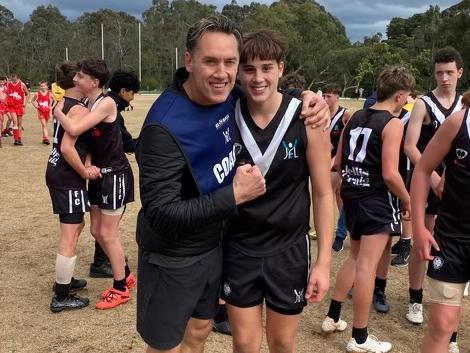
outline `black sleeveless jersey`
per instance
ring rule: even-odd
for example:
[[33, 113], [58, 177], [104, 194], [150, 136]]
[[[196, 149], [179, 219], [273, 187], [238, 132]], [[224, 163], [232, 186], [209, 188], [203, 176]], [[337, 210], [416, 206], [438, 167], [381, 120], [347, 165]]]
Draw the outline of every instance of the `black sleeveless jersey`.
[[[119, 120], [115, 119], [113, 122], [106, 122], [102, 121], [91, 129], [91, 148], [92, 164], [100, 168], [106, 172], [113, 172], [123, 170], [130, 167], [129, 163], [125, 154], [122, 139]], [[106, 95], [100, 95], [91, 107], [89, 106], [91, 112]]]
[[346, 110], [346, 108], [340, 106], [335, 114], [331, 119], [330, 126], [330, 138], [332, 146], [331, 156], [333, 157], [336, 155], [339, 141], [342, 132], [344, 127], [343, 119], [342, 119]]
[[302, 102], [290, 96], [284, 95], [279, 110], [268, 125], [263, 129], [259, 128], [254, 122], [248, 111], [245, 99], [237, 102], [235, 115], [240, 135], [237, 139], [237, 145], [238, 150], [237, 163], [245, 163], [256, 164], [262, 172], [266, 180], [266, 193], [262, 196], [238, 207], [238, 215], [228, 221], [225, 239], [227, 243], [248, 256], [261, 257], [273, 255], [281, 252], [297, 242], [307, 234], [309, 223], [310, 195], [309, 190], [309, 173], [306, 157], [307, 136], [304, 123], [299, 117]]
[[[64, 130], [57, 119], [54, 116], [53, 123], [53, 130], [54, 132], [52, 150], [48, 160], [46, 172], [46, 183], [49, 188], [56, 189], [71, 189], [76, 188], [80, 189], [86, 187], [86, 182], [67, 162], [62, 155], [60, 150], [62, 141], [64, 134]], [[82, 162], [84, 164], [90, 143], [90, 137], [89, 130], [79, 136], [75, 144], [75, 148], [80, 156]], [[65, 97], [64, 102], [63, 113], [67, 114], [73, 106], [78, 105], [85, 106], [79, 101], [69, 97]]]
[[342, 176], [341, 197], [345, 203], [363, 200], [369, 197], [386, 195], [388, 190], [382, 175], [382, 132], [384, 128], [393, 117], [388, 111], [369, 109], [357, 111], [346, 126], [343, 132], [343, 142], [341, 152], [341, 162]]
[[420, 98], [424, 102], [428, 116], [430, 117], [431, 122], [428, 124], [423, 124], [421, 130], [420, 136], [417, 145], [418, 150], [422, 153], [426, 147], [429, 142], [432, 138], [437, 130], [446, 118], [453, 113], [458, 111], [463, 108], [462, 100], [461, 102], [462, 97], [457, 92], [453, 104], [447, 109], [443, 107], [439, 101], [433, 93], [429, 92], [428, 94]]
[[451, 147], [445, 159], [446, 168], [444, 189], [440, 208], [436, 222], [435, 229], [438, 233], [440, 237], [452, 238], [470, 244], [470, 144], [470, 110], [467, 108], [460, 128], [451, 145]]

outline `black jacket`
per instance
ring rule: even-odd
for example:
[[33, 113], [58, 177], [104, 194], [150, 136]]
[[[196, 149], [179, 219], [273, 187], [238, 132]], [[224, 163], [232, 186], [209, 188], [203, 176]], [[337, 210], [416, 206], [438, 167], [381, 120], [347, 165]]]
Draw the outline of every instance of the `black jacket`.
[[[182, 152], [174, 138], [163, 126], [155, 125], [150, 125], [143, 128], [139, 137], [136, 150], [136, 158], [139, 166], [140, 192], [142, 207], [139, 213], [137, 223], [137, 241], [141, 250], [158, 253], [169, 256], [187, 257], [202, 254], [218, 246], [222, 235], [224, 220], [237, 214], [232, 185], [222, 187], [214, 192], [207, 195], [201, 195], [192, 176], [188, 165]], [[172, 88], [178, 90], [181, 94], [185, 94], [182, 86], [185, 76], [176, 80]]]

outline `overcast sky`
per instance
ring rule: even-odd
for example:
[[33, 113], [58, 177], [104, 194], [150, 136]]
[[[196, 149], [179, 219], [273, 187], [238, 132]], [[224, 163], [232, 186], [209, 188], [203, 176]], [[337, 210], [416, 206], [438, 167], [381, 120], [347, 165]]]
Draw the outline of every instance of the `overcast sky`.
[[[347, 34], [352, 41], [362, 40], [364, 36], [379, 32], [386, 33], [386, 26], [392, 17], [402, 17], [406, 18], [416, 13], [425, 11], [431, 5], [438, 5], [443, 9], [459, 2], [458, 0], [435, 0], [434, 2], [417, 0], [375, 0], [371, 1], [361, 0], [317, 0], [317, 2], [324, 6], [328, 12], [339, 18], [346, 28]], [[47, 2], [40, 0], [0, 0], [0, 4], [11, 10], [17, 19], [23, 22], [27, 21], [32, 11], [39, 5], [51, 4], [58, 7], [64, 15], [70, 19], [74, 19], [84, 12], [91, 12], [103, 8], [124, 11], [140, 18], [143, 11], [151, 6], [152, 0], [52, 0]], [[231, 0], [198, 0], [204, 3], [209, 3], [217, 6], [220, 11], [224, 4]], [[248, 4], [253, 0], [238, 0], [239, 5]], [[255, 2], [268, 3], [274, 2], [269, 0], [259, 0]]]

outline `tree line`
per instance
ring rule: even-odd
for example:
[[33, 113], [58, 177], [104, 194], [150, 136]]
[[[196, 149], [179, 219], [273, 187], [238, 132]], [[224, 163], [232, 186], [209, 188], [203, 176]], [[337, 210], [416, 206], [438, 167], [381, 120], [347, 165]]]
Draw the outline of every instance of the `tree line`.
[[[341, 84], [344, 96], [352, 96], [359, 87], [364, 88], [366, 94], [374, 90], [375, 77], [386, 64], [405, 64], [411, 68], [417, 79], [417, 89], [424, 92], [434, 86], [431, 61], [434, 50], [447, 45], [453, 46], [462, 53], [466, 67], [470, 70], [470, 0], [465, 0], [443, 11], [437, 6], [430, 6], [426, 12], [413, 15], [409, 19], [393, 18], [387, 27], [386, 37], [381, 32], [367, 37], [360, 42], [351, 43], [347, 37], [344, 25], [314, 0], [281, 0], [268, 5], [253, 2], [249, 5], [239, 5], [235, 0], [224, 6], [221, 12], [239, 24], [244, 33], [264, 28], [270, 28], [281, 32], [288, 39], [289, 47], [286, 63], [286, 73], [295, 72], [305, 77], [308, 86], [312, 89], [317, 89], [330, 82]], [[201, 18], [220, 13], [215, 6], [203, 4], [195, 0], [153, 0], [151, 7], [143, 12], [141, 20], [127, 13], [105, 9], [94, 12], [86, 12], [73, 21], [66, 18], [57, 7], [50, 5], [36, 7], [25, 24], [18, 21], [9, 9], [0, 4], [0, 74], [18, 73], [21, 77], [35, 85], [41, 80], [55, 81], [55, 66], [65, 60], [67, 47], [69, 60], [77, 60], [87, 57], [101, 57], [101, 23], [104, 29], [104, 56], [111, 69], [129, 69], [138, 70], [138, 25], [140, 21], [142, 32], [142, 85], [145, 90], [162, 90], [171, 80], [177, 61], [181, 66], [185, 45], [185, 38], [188, 27]], [[464, 90], [470, 86], [470, 76], [466, 71], [458, 89]], [[179, 56], [174, 55], [177, 47]]]

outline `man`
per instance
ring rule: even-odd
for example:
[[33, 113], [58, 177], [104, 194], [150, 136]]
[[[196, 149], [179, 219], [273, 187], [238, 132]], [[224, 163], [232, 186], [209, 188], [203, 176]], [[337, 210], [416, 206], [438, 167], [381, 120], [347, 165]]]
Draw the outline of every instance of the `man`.
[[51, 115], [52, 109], [53, 104], [54, 106], [54, 100], [51, 93], [48, 89], [47, 82], [42, 80], [40, 84], [40, 90], [32, 97], [31, 103], [37, 110], [37, 115], [41, 125], [43, 137], [42, 138], [42, 143], [46, 145], [50, 144], [48, 136], [48, 129], [47, 124]]
[[[340, 106], [339, 103], [339, 99], [341, 92], [341, 87], [336, 84], [327, 84], [323, 90], [323, 97], [329, 108], [331, 117], [330, 130], [330, 137], [332, 148], [331, 152], [332, 166], [337, 152], [339, 140], [344, 127], [348, 122], [352, 114], [348, 109]], [[338, 252], [343, 250], [343, 242], [347, 235], [346, 223], [341, 198], [339, 194], [341, 184], [341, 180], [337, 172], [332, 172], [331, 178], [333, 190], [335, 191], [337, 204], [339, 212], [339, 218], [337, 222], [335, 239], [332, 246], [334, 251]]]
[[375, 352], [382, 353], [390, 351], [392, 345], [388, 342], [381, 342], [375, 337], [368, 334], [368, 318], [374, 292], [374, 282], [378, 266], [384, 252], [390, 249], [391, 237], [400, 227], [397, 199], [401, 201], [401, 210], [409, 211], [409, 196], [398, 170], [398, 160], [403, 131], [403, 126], [393, 114], [403, 106], [415, 83], [414, 78], [408, 70], [402, 67], [389, 67], [382, 71], [377, 81], [377, 102], [370, 108], [356, 112], [344, 130], [339, 145], [340, 152], [335, 162], [335, 168], [341, 165], [342, 179], [341, 194], [345, 208], [347, 226], [351, 236], [351, 254], [338, 272], [333, 296], [327, 316], [323, 322], [322, 327], [323, 332], [345, 331], [347, 323], [340, 319], [341, 306], [350, 288], [354, 283], [353, 308], [353, 323], [352, 336], [346, 346], [347, 352]]
[[[108, 85], [111, 90], [108, 94], [116, 103], [118, 113], [117, 115], [117, 119], [120, 125], [124, 151], [126, 153], [135, 153], [135, 140], [126, 128], [122, 112], [129, 106], [135, 95], [140, 89], [140, 82], [133, 72], [121, 70], [118, 70], [114, 72]], [[95, 251], [93, 263], [90, 264], [90, 269], [89, 271], [90, 277], [99, 278], [112, 278], [113, 274], [111, 266], [105, 253], [97, 241], [95, 241]]]
[[[463, 72], [463, 62], [461, 56], [454, 48], [447, 47], [438, 50], [434, 56], [434, 74], [437, 85], [435, 89], [422, 97], [415, 102], [408, 125], [405, 141], [405, 152], [413, 165], [417, 164], [425, 148], [445, 119], [454, 112], [462, 109], [461, 97], [456, 91], [457, 83]], [[407, 320], [414, 324], [421, 324], [423, 320], [423, 308], [422, 304], [423, 294], [423, 284], [426, 264], [412, 248], [409, 264], [409, 287], [410, 299], [406, 316]], [[439, 209], [438, 188], [443, 170], [441, 165], [430, 175], [431, 190], [428, 195], [425, 219], [426, 228], [432, 233], [434, 228], [435, 217]], [[456, 335], [452, 337], [454, 343]]]
[[[237, 214], [237, 206], [265, 193], [265, 180], [258, 168], [247, 164], [235, 169], [235, 160], [238, 149], [234, 143], [235, 132], [234, 107], [239, 94], [233, 91], [238, 67], [241, 33], [225, 16], [219, 16], [201, 20], [189, 29], [186, 42], [185, 69], [178, 70], [174, 83], [156, 101], [149, 112], [139, 139], [136, 155], [139, 164], [142, 207], [137, 220], [137, 238], [139, 246], [139, 281], [137, 307], [137, 330], [149, 346], [146, 352], [202, 352], [206, 338], [212, 327], [211, 321], [217, 308], [222, 262], [220, 242], [224, 220]], [[324, 112], [325, 106], [314, 107]]]
[[[413, 249], [421, 260], [429, 261], [427, 273], [429, 280], [429, 299], [431, 303], [429, 310], [427, 330], [421, 346], [421, 353], [459, 352], [456, 342], [449, 342], [459, 326], [465, 285], [470, 279], [469, 271], [470, 265], [470, 220], [469, 213], [470, 189], [470, 160], [468, 153], [470, 142], [470, 113], [468, 108], [453, 114], [447, 118], [431, 140], [421, 156], [413, 174], [412, 187], [413, 234], [415, 241]], [[430, 187], [431, 175], [444, 161], [446, 165], [444, 191], [433, 234], [426, 225], [425, 208]]]
[[13, 129], [14, 145], [18, 146], [22, 146], [23, 144], [21, 140], [22, 118], [24, 114], [26, 104], [29, 100], [30, 93], [28, 89], [24, 83], [20, 79], [19, 81], [18, 75], [14, 73], [11, 76], [11, 81], [7, 82], [7, 101], [8, 111], [13, 122]]

